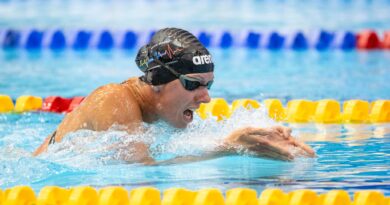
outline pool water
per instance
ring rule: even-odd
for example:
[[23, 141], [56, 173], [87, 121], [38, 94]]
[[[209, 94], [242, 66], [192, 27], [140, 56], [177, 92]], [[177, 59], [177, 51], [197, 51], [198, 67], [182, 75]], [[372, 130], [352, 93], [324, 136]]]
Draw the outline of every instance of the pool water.
[[33, 27], [42, 29], [59, 28], [69, 29], [74, 28], [123, 28], [152, 29], [173, 26], [188, 29], [285, 29], [304, 29], [357, 30], [370, 28], [381, 30], [389, 29], [390, 9], [390, 2], [386, 0], [345, 0], [311, 1], [289, 0], [278, 1], [266, 0], [262, 1], [254, 0], [244, 0], [239, 2], [235, 0], [217, 1], [201, 0], [197, 1], [185, 0], [144, 0], [132, 1], [120, 0], [116, 1], [86, 0], [52, 1], [33, 0], [29, 1], [17, 0], [0, 0], [0, 28], [18, 28], [25, 29]]
[[[364, 100], [389, 99], [390, 92], [389, 75], [390, 52], [324, 51], [325, 52], [310, 51], [295, 52], [291, 51], [277, 51], [255, 50], [240, 48], [232, 49], [211, 49], [215, 63], [215, 82], [210, 92], [212, 97], [222, 97], [230, 101], [239, 98], [252, 98], [258, 100], [269, 98], [278, 98], [285, 102], [291, 99], [304, 98], [314, 100], [330, 98], [338, 100], [360, 99]], [[21, 95], [27, 94], [45, 97], [52, 95], [58, 95], [66, 97], [79, 96], [85, 96], [99, 86], [113, 82], [119, 83], [133, 76], [140, 76], [141, 72], [135, 65], [136, 50], [125, 52], [115, 50], [107, 52], [91, 51], [80, 52], [66, 51], [58, 53], [45, 50], [33, 52], [18, 50], [8, 51], [0, 50], [0, 92], [10, 95], [14, 99]]]
[[[126, 163], [122, 159], [132, 157], [132, 151], [125, 148], [126, 144], [136, 141], [143, 141], [151, 146], [151, 152], [156, 159], [163, 161], [177, 156], [198, 155], [214, 149], [218, 141], [236, 129], [245, 126], [269, 127], [278, 124], [267, 117], [266, 111], [262, 109], [256, 111], [238, 110], [233, 117], [223, 122], [196, 119], [187, 130], [174, 130], [162, 122], [147, 126], [148, 132], [138, 135], [129, 135], [113, 127], [109, 131], [99, 132], [83, 130], [72, 133], [61, 142], [49, 147], [48, 152], [34, 158], [30, 154], [42, 143], [43, 139], [54, 131], [63, 118], [62, 114], [35, 112], [20, 114], [0, 114], [0, 190], [20, 184], [32, 186], [36, 191], [45, 186], [52, 185], [67, 187], [87, 184], [97, 187], [116, 185], [132, 188], [143, 186], [154, 186], [160, 189], [175, 187], [185, 187], [191, 189], [215, 187], [224, 191], [234, 187], [246, 187], [255, 189], [259, 192], [270, 187], [278, 187], [286, 191], [305, 188], [323, 192], [333, 189], [345, 189], [351, 193], [363, 189], [378, 189], [390, 196], [390, 124], [336, 125], [326, 126], [315, 124], [289, 124], [293, 129], [293, 135], [311, 145], [317, 153], [317, 158], [311, 159], [299, 158], [292, 162], [284, 162], [255, 158], [243, 151], [239, 155], [192, 163], [160, 166], [146, 166]], [[43, 29], [63, 28], [118, 29], [131, 28], [143, 30], [172, 26], [195, 30], [199, 29], [216, 30], [226, 29], [237, 30], [247, 29], [282, 30], [348, 30], [357, 31], [367, 28], [383, 31], [390, 28], [390, 2], [385, 0], [373, 1], [366, 0], [348, 1], [258, 1], [254, 0], [238, 1], [156, 1], [152, 0], [136, 1], [36, 1], [0, 0], [0, 30], [11, 28], [26, 30], [34, 28]], [[232, 48], [228, 49], [210, 49], [215, 63], [215, 82], [210, 92], [211, 97], [223, 97], [229, 102], [241, 98], [251, 98], [260, 101], [269, 98], [279, 98], [284, 103], [292, 99], [302, 99], [316, 100], [330, 98], [340, 101], [355, 99], [371, 101], [379, 99], [390, 99], [390, 52], [374, 51], [369, 52], [332, 50], [326, 51], [294, 51], [290, 50], [272, 51], [257, 49]], [[85, 96], [98, 87], [108, 83], [119, 83], [131, 77], [141, 75], [134, 62], [136, 50], [123, 51], [111, 50], [104, 52], [95, 50], [54, 52], [45, 49], [34, 51], [0, 49], [0, 93], [8, 95], [15, 99], [24, 94], [45, 97], [55, 95], [66, 97]], [[112, 150], [112, 145], [121, 148]], [[161, 14], [157, 19], [155, 13]]]
[[68, 136], [64, 142], [53, 145], [48, 152], [38, 157], [32, 157], [30, 153], [41, 141], [61, 120], [62, 116], [57, 114], [41, 113], [31, 113], [20, 115], [2, 115], [0, 119], [1, 136], [0, 141], [0, 169], [1, 188], [9, 187], [20, 184], [28, 185], [38, 190], [44, 186], [53, 185], [68, 187], [86, 184], [101, 187], [112, 185], [120, 185], [130, 189], [141, 186], [154, 186], [161, 189], [172, 187], [185, 187], [191, 189], [210, 187], [216, 187], [224, 191], [234, 187], [247, 187], [255, 189], [259, 192], [266, 188], [273, 187], [279, 187], [286, 191], [306, 188], [315, 190], [319, 192], [326, 192], [330, 189], [344, 189], [351, 192], [364, 189], [379, 189], [389, 196], [389, 163], [389, 135], [390, 127], [386, 125], [376, 126], [319, 128], [311, 124], [300, 128], [294, 128], [294, 135], [312, 145], [316, 151], [318, 157], [314, 159], [299, 158], [292, 162], [281, 162], [254, 158], [247, 155], [239, 156], [232, 156], [206, 161], [183, 164], [159, 166], [145, 166], [137, 164], [125, 164], [118, 155], [131, 155], [130, 150], [122, 150], [118, 153], [108, 149], [109, 145], [120, 142], [125, 136], [127, 140], [156, 140], [152, 145], [152, 152], [157, 159], [161, 160], [183, 155], [195, 155], [213, 148], [216, 139], [221, 139], [224, 133], [243, 125], [257, 124], [261, 126], [269, 126], [273, 123], [261, 116], [262, 113], [249, 113], [242, 110], [240, 114], [224, 124], [196, 119], [193, 126], [181, 133], [171, 129], [163, 124], [156, 125], [150, 132], [142, 136], [129, 136], [122, 132], [113, 130], [99, 133], [88, 131], [81, 131]]
[[[48, 185], [55, 185], [67, 187], [85, 184], [101, 187], [109, 185], [120, 185], [129, 188], [148, 185], [163, 189], [170, 187], [186, 187], [192, 189], [207, 187], [215, 187], [225, 190], [234, 187], [249, 187], [260, 191], [268, 187], [279, 187], [287, 191], [300, 188], [308, 188], [323, 192], [336, 188], [342, 188], [352, 192], [362, 189], [381, 189], [386, 195], [390, 194], [390, 143], [390, 131], [389, 124], [380, 125], [344, 126], [322, 127], [314, 124], [292, 125], [294, 135], [314, 147], [318, 157], [314, 159], [298, 159], [293, 162], [281, 162], [254, 158], [244, 153], [240, 156], [231, 156], [207, 161], [165, 166], [148, 166], [124, 163], [121, 158], [131, 157], [131, 151], [124, 149], [116, 150], [108, 149], [109, 145], [136, 140], [141, 140], [150, 144], [155, 158], [162, 160], [185, 155], [196, 155], [214, 149], [218, 141], [235, 129], [244, 126], [256, 126], [267, 127], [277, 124], [266, 117], [265, 111], [248, 112], [240, 110], [237, 116], [224, 123], [218, 123], [212, 120], [204, 121], [197, 118], [190, 129], [185, 131], [173, 130], [163, 123], [150, 126], [150, 132], [139, 136], [130, 136], [113, 128], [106, 132], [81, 131], [68, 136], [65, 141], [52, 146], [49, 152], [38, 157], [32, 157], [31, 152], [53, 131], [63, 118], [61, 114], [46, 113], [0, 114], [0, 187], [5, 188], [20, 184], [30, 185], [36, 190]], [[212, 51], [216, 65], [215, 83], [210, 91], [211, 97], [223, 97], [229, 101], [241, 98], [252, 98], [260, 101], [269, 98], [278, 98], [285, 102], [292, 99], [303, 98], [313, 100], [332, 98], [339, 100], [354, 99], [372, 100], [390, 97], [388, 79], [390, 58], [387, 53], [381, 52], [362, 53], [358, 52], [269, 52], [254, 50], [224, 50], [216, 49]], [[44, 97], [57, 94], [65, 97], [84, 96], [100, 85], [113, 82], [120, 82], [132, 76], [141, 75], [134, 64], [134, 51], [128, 53], [117, 51], [106, 53], [89, 51], [82, 53], [73, 52], [55, 53], [43, 51], [39, 52], [1, 51], [1, 80], [0, 93], [8, 94], [14, 99], [23, 94], [30, 94]]]

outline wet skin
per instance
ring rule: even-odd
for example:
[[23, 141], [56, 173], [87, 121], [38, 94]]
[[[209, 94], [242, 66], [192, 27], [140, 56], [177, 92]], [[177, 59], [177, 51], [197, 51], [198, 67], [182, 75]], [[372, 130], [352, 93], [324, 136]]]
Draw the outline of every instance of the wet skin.
[[[186, 90], [182, 85], [179, 80], [175, 80], [164, 85], [156, 86], [151, 86], [141, 81], [137, 78], [131, 78], [120, 84], [109, 84], [101, 87], [92, 92], [75, 110], [65, 116], [63, 120], [58, 126], [55, 141], [59, 143], [66, 134], [81, 129], [85, 129], [97, 131], [101, 131], [109, 129], [112, 125], [117, 124], [130, 134], [143, 132], [142, 122], [151, 123], [161, 119], [178, 128], [184, 128], [192, 121], [194, 112], [203, 103], [210, 102], [210, 98], [207, 88], [202, 86], [192, 91]], [[213, 153], [205, 153], [205, 156], [196, 158], [188, 157], [184, 157], [172, 161], [172, 163], [179, 162], [201, 160], [218, 157], [230, 154], [236, 154], [238, 149], [245, 148], [253, 152], [255, 156], [280, 160], [291, 160], [300, 155], [303, 156], [314, 157], [316, 153], [307, 145], [298, 141], [291, 136], [291, 129], [279, 126], [270, 128], [262, 128], [248, 127], [237, 130], [223, 140]], [[129, 162], [138, 162], [148, 164], [155, 164], [154, 159], [149, 156], [148, 147], [142, 143], [135, 143], [131, 145], [135, 148], [134, 158]], [[188, 74], [187, 76], [200, 80], [202, 84], [206, 84], [214, 78], [213, 72], [205, 73]], [[47, 150], [48, 144], [51, 136], [48, 136], [43, 143], [33, 154], [37, 155]]]

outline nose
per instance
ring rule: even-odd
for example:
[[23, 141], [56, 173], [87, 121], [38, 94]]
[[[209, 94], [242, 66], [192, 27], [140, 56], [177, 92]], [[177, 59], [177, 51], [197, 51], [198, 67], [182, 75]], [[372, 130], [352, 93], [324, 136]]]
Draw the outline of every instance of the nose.
[[198, 92], [195, 98], [195, 101], [198, 103], [206, 103], [210, 102], [211, 99], [209, 95], [208, 90], [206, 87], [202, 87], [196, 90], [198, 91]]

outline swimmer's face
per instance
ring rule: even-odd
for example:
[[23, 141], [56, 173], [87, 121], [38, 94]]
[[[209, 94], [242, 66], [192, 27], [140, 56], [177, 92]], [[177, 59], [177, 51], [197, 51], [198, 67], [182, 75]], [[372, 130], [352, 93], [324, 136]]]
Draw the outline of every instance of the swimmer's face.
[[[185, 89], [179, 80], [177, 79], [173, 81], [164, 85], [160, 91], [159, 106], [158, 113], [162, 119], [168, 122], [172, 125], [178, 128], [185, 128], [193, 119], [194, 111], [199, 108], [201, 103], [206, 103], [210, 102], [210, 98], [207, 87], [201, 86], [194, 90], [190, 91]], [[204, 85], [213, 80], [214, 76], [213, 72], [209, 72], [207, 73], [201, 73], [187, 74], [186, 76], [197, 79]]]

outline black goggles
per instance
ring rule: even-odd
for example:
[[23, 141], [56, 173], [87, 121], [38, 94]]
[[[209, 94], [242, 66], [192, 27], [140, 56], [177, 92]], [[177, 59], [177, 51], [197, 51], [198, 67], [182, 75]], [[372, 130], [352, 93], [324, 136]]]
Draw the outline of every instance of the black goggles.
[[203, 84], [197, 79], [189, 77], [184, 75], [180, 75], [179, 78], [179, 79], [181, 83], [185, 89], [191, 91], [196, 89], [200, 87], [201, 86], [207, 87], [207, 89], [210, 89], [213, 83], [213, 80], [210, 81], [205, 84]]
[[187, 76], [186, 76], [175, 71], [174, 69], [157, 59], [154, 60], [161, 66], [167, 69], [168, 70], [179, 79], [181, 83], [186, 90], [192, 91], [200, 87], [201, 86], [207, 87], [207, 89], [210, 89], [213, 83], [213, 80], [210, 81], [205, 84], [201, 84], [203, 83], [199, 80], [198, 79]]

